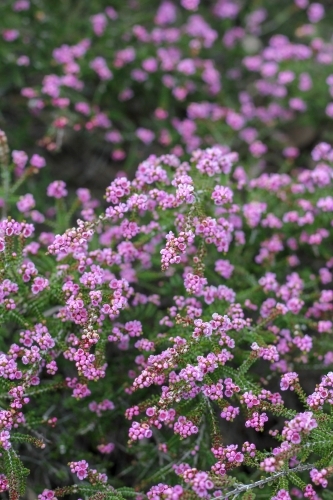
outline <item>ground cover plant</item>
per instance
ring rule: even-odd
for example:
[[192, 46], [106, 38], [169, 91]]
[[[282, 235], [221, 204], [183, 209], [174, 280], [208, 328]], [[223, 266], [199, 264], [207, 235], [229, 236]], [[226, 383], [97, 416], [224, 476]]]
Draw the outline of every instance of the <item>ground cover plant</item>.
[[[6, 68], [1, 77], [0, 198], [0, 492], [4, 498], [50, 500], [60, 498], [162, 500], [198, 499], [330, 499], [332, 494], [333, 452], [333, 332], [332, 177], [332, 77], [333, 46], [330, 29], [333, 15], [330, 2], [202, 0], [109, 2], [6, 1], [2, 20], [0, 54]], [[86, 162], [79, 176], [69, 174], [68, 162], [75, 161], [77, 151]]]

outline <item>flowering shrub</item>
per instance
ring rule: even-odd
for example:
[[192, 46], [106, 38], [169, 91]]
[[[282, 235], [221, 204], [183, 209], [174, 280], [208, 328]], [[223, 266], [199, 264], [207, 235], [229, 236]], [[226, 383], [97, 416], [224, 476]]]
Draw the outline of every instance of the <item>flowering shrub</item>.
[[184, 1], [176, 2], [169, 0], [153, 2], [147, 0], [113, 1], [112, 6], [100, 0], [88, 3], [81, 1], [74, 10], [69, 2], [58, 2], [19, 0], [4, 0], [6, 14], [2, 21], [2, 52], [5, 65], [4, 77], [8, 84], [3, 88], [8, 98], [3, 103], [11, 117], [14, 108], [20, 117], [12, 139], [17, 142], [17, 127], [24, 122], [22, 135], [27, 133], [27, 110], [21, 108], [24, 101], [36, 122], [32, 136], [50, 151], [59, 150], [63, 145], [76, 144], [75, 137], [107, 161], [120, 162], [128, 168], [135, 168], [138, 156], [143, 160], [147, 153], [189, 152], [218, 143], [227, 144], [238, 151], [243, 161], [251, 155], [278, 169], [280, 157], [274, 153], [278, 144], [290, 162], [320, 139], [331, 143], [330, 122], [333, 116], [331, 64], [333, 59], [331, 32], [333, 13], [331, 5], [305, 0], [292, 0], [249, 2], [244, 0]]
[[[151, 156], [139, 165], [133, 179], [118, 177], [106, 188], [106, 209], [99, 208], [88, 189], [80, 189], [71, 205], [64, 181], [53, 181], [46, 193], [56, 203], [43, 214], [37, 211], [32, 193], [15, 194], [43, 163], [40, 157], [31, 157], [15, 182], [19, 166], [16, 152], [10, 162], [5, 133], [0, 134], [3, 193], [0, 244], [1, 286], [1, 374], [0, 447], [1, 487], [14, 500], [23, 494], [27, 474], [38, 464], [37, 483], [41, 485], [39, 500], [54, 499], [70, 494], [93, 499], [134, 497], [153, 499], [209, 498], [255, 498], [257, 486], [261, 498], [323, 498], [315, 492], [327, 488], [332, 474], [332, 420], [333, 352], [331, 348], [333, 295], [332, 284], [332, 210], [333, 149], [326, 143], [319, 143], [312, 152], [314, 169], [295, 168], [290, 174], [264, 174], [251, 178], [238, 163], [238, 155], [225, 146], [194, 150], [188, 162], [173, 154]], [[71, 229], [70, 220], [76, 214], [80, 217]], [[124, 467], [120, 471], [109, 456]]]
[[[11, 153], [4, 132], [0, 131], [1, 186], [0, 191], [0, 493], [13, 500], [23, 496], [47, 500], [62, 498], [161, 500], [220, 499], [331, 499], [333, 465], [333, 349], [332, 162], [333, 74], [332, 7], [329, 1], [292, 0], [247, 2], [243, 0], [160, 0], [50, 2], [43, 0], [3, 0], [0, 31], [2, 70], [0, 125], [10, 134]], [[92, 171], [73, 180], [57, 154], [66, 149], [88, 159], [97, 155]], [[104, 166], [117, 162], [125, 169], [108, 184], [103, 201], [94, 194], [95, 183]], [[56, 175], [43, 167], [56, 159], [60, 169]], [[36, 143], [45, 150], [43, 156], [30, 147]]]

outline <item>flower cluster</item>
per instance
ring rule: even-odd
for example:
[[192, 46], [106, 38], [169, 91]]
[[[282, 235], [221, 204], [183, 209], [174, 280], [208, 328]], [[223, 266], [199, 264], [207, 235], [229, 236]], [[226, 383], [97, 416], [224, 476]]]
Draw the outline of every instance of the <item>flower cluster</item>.
[[[161, 0], [153, 9], [150, 0], [135, 0], [106, 7], [101, 0], [72, 10], [63, 2], [5, 1], [4, 27], [0, 31], [4, 47], [4, 79], [19, 85], [2, 102], [5, 116], [23, 116], [22, 110], [8, 113], [6, 106], [18, 107], [27, 101], [32, 124], [38, 123], [39, 144], [52, 164], [58, 151], [80, 150], [85, 160], [98, 154], [95, 168], [108, 173], [107, 163], [121, 162], [125, 169], [106, 182], [104, 201], [96, 200], [87, 185], [91, 172], [80, 173], [81, 185], [61, 172], [44, 183], [45, 157], [16, 149], [10, 153], [5, 134], [0, 130], [0, 401], [0, 490], [14, 500], [22, 496], [29, 466], [36, 485], [48, 478], [39, 500], [53, 500], [68, 495], [94, 499], [179, 500], [191, 498], [253, 498], [255, 487], [274, 500], [297, 498], [320, 499], [321, 490], [332, 486], [332, 459], [333, 349], [331, 345], [333, 300], [332, 216], [333, 152], [329, 123], [333, 116], [332, 41], [329, 34], [332, 16], [329, 4], [299, 0], [284, 0], [278, 5], [230, 0]], [[72, 26], [70, 36], [65, 22], [55, 23], [57, 16]]]

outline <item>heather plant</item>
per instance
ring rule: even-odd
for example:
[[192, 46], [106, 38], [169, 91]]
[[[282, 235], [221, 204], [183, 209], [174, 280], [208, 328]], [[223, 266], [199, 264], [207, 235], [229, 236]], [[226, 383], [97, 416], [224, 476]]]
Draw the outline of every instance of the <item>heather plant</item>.
[[[251, 155], [262, 159], [261, 165], [278, 168], [280, 159], [274, 150], [282, 148], [287, 159], [292, 162], [302, 151], [320, 140], [331, 142], [330, 121], [333, 115], [331, 66], [333, 57], [331, 36], [332, 8], [328, 2], [324, 3], [295, 0], [249, 2], [232, 0], [163, 2], [141, 0], [124, 2], [78, 1], [75, 8], [68, 2], [6, 0], [4, 9], [1, 52], [5, 65], [3, 92], [8, 97], [3, 104], [9, 115], [16, 109], [20, 117], [12, 141], [20, 141], [28, 129], [29, 118], [22, 104], [26, 102], [34, 124], [31, 135], [50, 151], [58, 151], [64, 146], [79, 142], [113, 163], [118, 162], [127, 169], [134, 168], [138, 157], [142, 160], [150, 152], [157, 154], [172, 151], [179, 153], [222, 143], [238, 151], [243, 162]], [[22, 134], [18, 134], [19, 123], [24, 123]]]
[[312, 151], [313, 169], [295, 167], [290, 174], [262, 174], [251, 178], [239, 164], [238, 154], [223, 145], [194, 151], [188, 161], [174, 154], [149, 157], [139, 165], [132, 180], [120, 174], [107, 188], [103, 204], [93, 199], [88, 189], [79, 189], [71, 202], [65, 181], [53, 181], [46, 189], [51, 206], [39, 208], [34, 196], [24, 188], [46, 163], [39, 155], [10, 154], [4, 132], [1, 136], [2, 210], [0, 249], [1, 268], [0, 441], [1, 490], [14, 500], [23, 495], [29, 470], [40, 500], [70, 496], [95, 499], [134, 497], [140, 499], [240, 498], [249, 499], [329, 498], [333, 447], [332, 414], [332, 282], [332, 146], [320, 142]]

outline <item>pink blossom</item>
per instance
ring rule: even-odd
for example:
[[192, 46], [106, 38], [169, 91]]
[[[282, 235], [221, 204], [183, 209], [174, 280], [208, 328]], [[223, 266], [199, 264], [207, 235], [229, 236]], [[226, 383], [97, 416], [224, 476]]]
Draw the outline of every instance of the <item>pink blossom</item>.
[[47, 194], [49, 197], [53, 197], [58, 199], [66, 197], [68, 193], [65, 182], [63, 181], [53, 181], [47, 188]]
[[39, 155], [38, 154], [34, 154], [31, 158], [30, 160], [30, 164], [34, 167], [38, 169], [45, 167], [46, 163], [45, 159]]
[[147, 145], [151, 143], [153, 140], [155, 136], [154, 132], [150, 130], [141, 127], [136, 130], [136, 135], [143, 143]]

